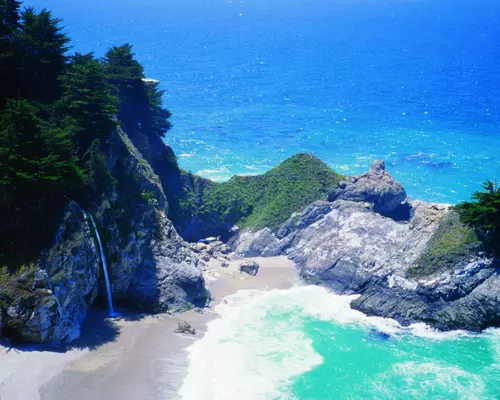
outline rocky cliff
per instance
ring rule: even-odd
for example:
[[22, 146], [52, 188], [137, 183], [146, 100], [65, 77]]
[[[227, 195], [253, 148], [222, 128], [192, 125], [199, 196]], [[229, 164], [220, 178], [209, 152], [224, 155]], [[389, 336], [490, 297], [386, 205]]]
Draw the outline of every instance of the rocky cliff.
[[479, 330], [499, 324], [500, 318], [498, 265], [495, 259], [486, 255], [472, 232], [458, 221], [452, 207], [446, 205], [408, 201], [405, 190], [386, 173], [384, 162], [375, 162], [370, 171], [360, 176], [344, 180], [328, 197], [328, 201], [317, 201], [294, 215], [276, 229], [244, 230], [231, 240], [231, 246], [239, 254], [245, 256], [265, 256], [286, 255], [297, 263], [301, 277], [307, 282], [324, 285], [339, 293], [360, 295], [351, 306], [367, 314], [394, 318], [404, 324], [424, 322], [443, 330], [460, 329]]
[[[127, 135], [118, 128], [109, 138], [103, 153], [106, 163], [101, 179], [106, 187], [99, 195], [91, 198], [84, 207], [94, 216], [103, 241], [109, 268], [111, 287], [115, 301], [119, 305], [149, 311], [177, 311], [205, 304], [208, 300], [209, 294], [205, 287], [202, 272], [203, 263], [198, 254], [177, 233], [167, 216], [168, 202], [159, 178]], [[95, 233], [91, 228], [80, 205], [69, 199], [57, 199], [42, 208], [40, 212], [60, 208], [61, 212], [53, 213], [52, 221], [58, 221], [52, 238], [36, 260], [11, 273], [6, 270], [0, 275], [0, 334], [31, 342], [71, 342], [79, 336], [81, 323], [95, 300], [106, 295], [99, 252]]]

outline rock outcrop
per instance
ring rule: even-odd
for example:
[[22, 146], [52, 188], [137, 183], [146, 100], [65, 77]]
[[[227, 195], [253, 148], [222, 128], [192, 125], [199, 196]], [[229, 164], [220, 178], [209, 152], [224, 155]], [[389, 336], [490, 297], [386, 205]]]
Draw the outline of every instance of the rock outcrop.
[[190, 308], [194, 305], [204, 305], [210, 297], [205, 287], [201, 269], [203, 262], [192, 248], [177, 233], [167, 216], [168, 204], [160, 179], [126, 134], [119, 130], [109, 138], [109, 156], [108, 161], [110, 172], [118, 181], [111, 195], [100, 204], [97, 215], [105, 234], [110, 268], [110, 278], [113, 295], [118, 304], [150, 311], [178, 311]]
[[423, 256], [428, 253], [436, 237], [436, 232], [443, 218], [453, 213], [453, 208], [447, 205], [408, 201], [403, 188], [388, 175], [381, 162], [376, 162], [369, 172], [344, 183], [329, 196], [330, 201], [318, 201], [293, 216], [280, 227], [273, 230], [267, 228], [257, 231], [244, 230], [229, 242], [235, 252], [243, 256], [269, 256], [286, 255], [296, 262], [301, 276], [306, 282], [323, 285], [341, 294], [360, 294], [359, 298], [351, 303], [353, 307], [368, 314], [394, 318], [404, 324], [424, 322], [442, 330], [459, 329], [479, 330], [500, 324], [500, 309], [498, 296], [500, 287], [496, 261], [479, 252], [459, 253], [445, 270], [436, 269], [427, 274], [414, 274], [415, 268], [419, 267]]
[[4, 333], [23, 341], [36, 342], [58, 342], [69, 343], [80, 336], [80, 324], [85, 317], [89, 307], [97, 296], [100, 263], [92, 231], [80, 207], [70, 200], [65, 206], [63, 219], [54, 237], [52, 246], [42, 253], [38, 265], [2, 282], [0, 286], [0, 300], [3, 300], [4, 308], [0, 312]]
[[349, 201], [360, 202], [366, 202], [371, 204], [373, 211], [395, 220], [409, 220], [411, 208], [404, 188], [389, 175], [385, 169], [385, 161], [374, 161], [370, 170], [362, 175], [340, 182], [339, 188], [331, 192], [328, 197], [328, 201], [332, 202], [340, 199]]
[[256, 276], [259, 270], [259, 264], [253, 261], [248, 261], [240, 264], [239, 269], [240, 273], [245, 273], [252, 276]]
[[[204, 263], [197, 252], [179, 236], [167, 216], [168, 204], [161, 182], [150, 166], [126, 134], [119, 129], [108, 138], [106, 160], [106, 176], [100, 178], [106, 183], [103, 192], [84, 205], [94, 217], [103, 242], [108, 263], [113, 298], [118, 305], [154, 312], [174, 312], [205, 305], [209, 298], [202, 274]], [[102, 267], [95, 234], [89, 224], [81, 207], [72, 200], [60, 199], [65, 204], [59, 227], [51, 243], [34, 263], [11, 275], [0, 276], [0, 333], [25, 341], [38, 343], [59, 342], [70, 343], [79, 337], [81, 323], [96, 298], [105, 299], [106, 291], [102, 275]]]

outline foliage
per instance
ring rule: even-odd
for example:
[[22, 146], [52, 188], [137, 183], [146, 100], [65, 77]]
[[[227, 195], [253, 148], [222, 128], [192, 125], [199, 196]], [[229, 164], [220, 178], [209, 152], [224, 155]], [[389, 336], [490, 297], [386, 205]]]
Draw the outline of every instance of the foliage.
[[171, 126], [168, 120], [171, 116], [170, 112], [162, 107], [162, 99], [163, 91], [159, 90], [159, 83], [151, 80], [146, 80], [143, 68], [139, 62], [135, 60], [131, 45], [126, 45], [111, 48], [105, 55], [104, 66], [107, 77], [115, 89], [120, 101], [118, 117], [125, 131], [131, 135], [139, 132], [156, 135], [163, 137]]
[[234, 224], [244, 227], [255, 229], [266, 227], [274, 228], [285, 221], [295, 212], [301, 210], [315, 200], [324, 199], [331, 190], [337, 187], [342, 178], [317, 158], [309, 154], [299, 154], [286, 160], [277, 167], [261, 176], [236, 176], [227, 182], [217, 184], [187, 173], [182, 174], [184, 193], [173, 201], [169, 199], [169, 206], [182, 218], [176, 219], [175, 215], [171, 216], [174, 222], [189, 239], [195, 239], [194, 232], [190, 232], [188, 227], [181, 225], [187, 221], [195, 222], [198, 231], [206, 234], [215, 235], [222, 234]]
[[[129, 127], [135, 140], [163, 136], [170, 127], [168, 120], [170, 113], [162, 107], [162, 93], [157, 82], [145, 80], [143, 68], [135, 58], [130, 45], [112, 48], [102, 60], [95, 59], [93, 54], [68, 54], [69, 40], [64, 31], [61, 20], [53, 17], [49, 10], [36, 11], [32, 6], [20, 11], [20, 2], [13, 0], [0, 0], [0, 222], [2, 226], [0, 241], [0, 265], [4, 262], [16, 268], [35, 260], [54, 233], [61, 216], [60, 203], [67, 195], [86, 206], [93, 206], [105, 195], [130, 191], [125, 186], [134, 182], [118, 184], [110, 172], [107, 157], [109, 137], [120, 124]], [[135, 197], [152, 202], [148, 193], [139, 193]]]
[[465, 259], [468, 261], [470, 256], [477, 252], [480, 248], [481, 244], [474, 230], [461, 222], [459, 216], [456, 212], [453, 211], [444, 216], [440, 222], [436, 231], [430, 239], [426, 250], [413, 266], [407, 270], [407, 276], [413, 278], [417, 278], [429, 276], [435, 273], [451, 269]]
[[112, 95], [112, 87], [105, 77], [103, 66], [90, 54], [85, 55], [75, 54], [66, 72], [60, 78], [62, 90], [62, 96], [59, 102], [59, 107], [63, 113], [70, 116], [76, 122], [77, 128], [76, 142], [79, 149], [86, 150], [95, 139], [105, 139], [112, 131], [115, 125], [113, 119], [118, 109], [118, 99]]
[[493, 181], [487, 180], [482, 184], [484, 192], [475, 192], [472, 196], [472, 202], [463, 202], [455, 207], [460, 216], [460, 220], [464, 223], [476, 230], [483, 240], [497, 253], [500, 251], [500, 189]]
[[44, 9], [38, 13], [30, 6], [21, 13], [22, 25], [18, 39], [20, 50], [20, 66], [19, 93], [22, 97], [45, 103], [54, 102], [60, 94], [59, 77], [65, 69], [67, 60], [66, 53], [68, 49], [69, 38], [62, 32], [61, 19], [53, 18], [51, 12]]
[[0, 0], [0, 89], [0, 109], [3, 107], [7, 98], [16, 94], [19, 56], [17, 57], [19, 50], [16, 39], [21, 27], [19, 11], [20, 7], [20, 2], [13, 0]]
[[41, 120], [37, 115], [37, 108], [26, 100], [9, 100], [0, 120], [0, 205], [14, 204], [18, 206], [31, 203], [45, 197], [63, 193], [70, 187], [81, 183], [83, 176], [83, 171], [78, 167], [72, 140], [72, 132], [61, 128], [51, 126]]

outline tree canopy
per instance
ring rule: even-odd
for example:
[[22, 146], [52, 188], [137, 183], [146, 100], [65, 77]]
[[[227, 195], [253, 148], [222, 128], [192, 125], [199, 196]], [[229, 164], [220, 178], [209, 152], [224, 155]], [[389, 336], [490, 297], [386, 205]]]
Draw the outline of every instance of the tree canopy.
[[162, 106], [162, 93], [157, 82], [145, 79], [144, 69], [136, 59], [130, 44], [111, 48], [101, 60], [90, 54], [69, 54], [70, 41], [64, 30], [61, 19], [55, 17], [46, 9], [39, 11], [32, 7], [21, 9], [21, 2], [14, 0], [0, 0], [0, 221], [8, 238], [2, 237], [2, 243], [9, 242], [9, 249], [23, 249], [23, 240], [31, 236], [27, 233], [33, 226], [41, 203], [48, 199], [70, 195], [78, 200], [97, 199], [112, 187], [107, 167], [108, 138], [119, 124], [131, 135], [155, 135], [163, 137], [170, 127], [169, 118], [171, 114]]
[[461, 221], [475, 229], [480, 235], [497, 253], [500, 249], [500, 189], [496, 183], [490, 180], [486, 180], [482, 185], [484, 191], [477, 191], [472, 196], [472, 201], [458, 204], [456, 208], [460, 216]]

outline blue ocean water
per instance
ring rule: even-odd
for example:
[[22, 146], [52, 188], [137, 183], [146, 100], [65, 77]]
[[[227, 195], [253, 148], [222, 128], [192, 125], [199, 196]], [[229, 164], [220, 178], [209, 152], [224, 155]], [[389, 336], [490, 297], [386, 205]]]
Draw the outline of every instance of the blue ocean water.
[[129, 42], [134, 44], [138, 59], [145, 65], [147, 75], [160, 80], [166, 90], [165, 103], [174, 114], [174, 128], [166, 138], [179, 156], [181, 167], [217, 180], [227, 179], [233, 174], [262, 173], [296, 152], [312, 152], [340, 172], [347, 174], [361, 173], [376, 157], [385, 159], [392, 174], [403, 183], [412, 198], [454, 203], [468, 198], [484, 179], [497, 177], [500, 172], [500, 45], [500, 1], [489, 0], [185, 0], [181, 2], [170, 0], [31, 0], [29, 4], [50, 9], [64, 20], [76, 52], [94, 51], [100, 56], [111, 46]]

